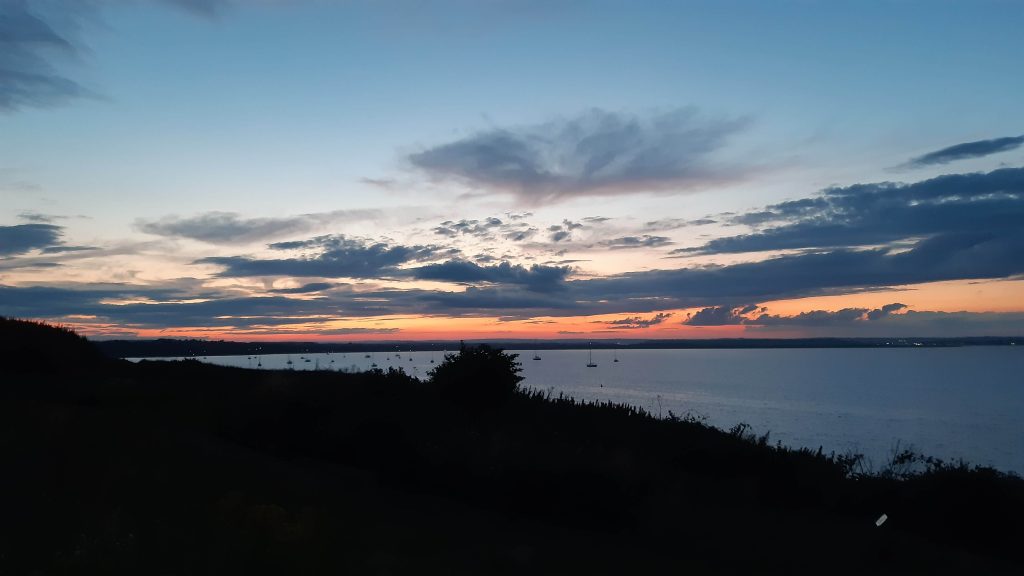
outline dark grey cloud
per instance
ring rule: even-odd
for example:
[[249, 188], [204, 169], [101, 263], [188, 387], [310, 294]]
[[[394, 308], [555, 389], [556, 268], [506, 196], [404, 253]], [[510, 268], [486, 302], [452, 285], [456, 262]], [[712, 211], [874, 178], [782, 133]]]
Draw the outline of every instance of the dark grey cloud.
[[[876, 309], [860, 308], [846, 308], [836, 311], [814, 310], [788, 316], [766, 314], [765, 309], [753, 304], [740, 307], [718, 306], [704, 308], [695, 313], [689, 314], [683, 324], [694, 326], [714, 326], [737, 325], [807, 327], [842, 326], [857, 322], [868, 322], [880, 320], [908, 307], [901, 303], [891, 303]], [[759, 310], [760, 314], [754, 316], [749, 314]]]
[[531, 290], [521, 286], [512, 286], [501, 285], [492, 287], [481, 287], [471, 286], [460, 292], [422, 291], [409, 295], [411, 299], [407, 303], [427, 313], [464, 316], [492, 315], [496, 313], [527, 318], [554, 310], [564, 311], [576, 307], [562, 295], [560, 290], [543, 291]]
[[835, 311], [813, 310], [789, 316], [766, 314], [761, 307], [761, 314], [742, 316], [741, 308], [710, 307], [688, 317], [684, 324], [699, 326], [743, 325], [749, 331], [772, 331], [798, 329], [809, 336], [852, 336], [900, 337], [923, 336], [980, 336], [985, 335], [1018, 336], [1024, 334], [1024, 313], [948, 312], [906, 310], [907, 306], [900, 303], [893, 303], [875, 309], [861, 308], [847, 308]]
[[456, 237], [462, 235], [467, 235], [482, 238], [492, 238], [495, 231], [504, 228], [504, 223], [500, 218], [490, 217], [483, 220], [478, 220], [474, 219], [470, 220], [464, 219], [457, 221], [445, 221], [433, 229], [433, 233], [448, 237]]
[[524, 220], [533, 214], [527, 213], [506, 213], [505, 218], [491, 217], [480, 219], [447, 220], [432, 228], [432, 232], [438, 235], [453, 239], [464, 237], [468, 237], [483, 241], [494, 241], [500, 238], [516, 242], [521, 242], [531, 239], [540, 231]]
[[307, 240], [274, 243], [269, 247], [279, 250], [314, 249], [316, 253], [292, 258], [260, 259], [242, 256], [210, 257], [197, 260], [195, 264], [211, 264], [223, 267], [217, 276], [226, 277], [281, 276], [335, 278], [341, 277], [356, 278], [380, 278], [401, 274], [398, 268], [402, 264], [431, 260], [452, 254], [450, 249], [432, 245], [403, 246], [348, 238], [342, 235], [326, 235]]
[[717, 164], [712, 156], [747, 123], [742, 120], [717, 120], [702, 118], [692, 109], [680, 109], [643, 117], [594, 109], [576, 117], [534, 126], [488, 130], [410, 155], [408, 159], [413, 166], [438, 179], [456, 179], [477, 187], [510, 193], [529, 203], [543, 203], [581, 196], [665, 190], [680, 191], [705, 187], [711, 184], [736, 179], [736, 167], [727, 169]]
[[946, 164], [958, 160], [982, 157], [1015, 149], [1024, 144], [1024, 135], [1012, 137], [1006, 137], [961, 143], [922, 155], [909, 161], [908, 166], [923, 166], [939, 164]]
[[273, 294], [306, 294], [320, 292], [331, 289], [335, 285], [331, 283], [316, 282], [314, 283], [308, 283], [299, 287], [276, 289], [271, 289], [267, 291]]
[[481, 266], [472, 262], [455, 260], [412, 268], [405, 271], [410, 277], [421, 280], [429, 280], [462, 283], [488, 283], [520, 286], [532, 292], [552, 292], [564, 289], [566, 277], [573, 271], [567, 266], [547, 266], [535, 264], [527, 268], [521, 265], [515, 265], [505, 262], [492, 266]]
[[[79, 56], [79, 50], [66, 33], [59, 32], [49, 21], [52, 14], [42, 14], [35, 3], [24, 0], [4, 0], [0, 5], [0, 111], [12, 112], [25, 107], [49, 107], [90, 94], [87, 90], [59, 70], [56, 64], [73, 61]], [[81, 6], [70, 5], [63, 16], [64, 20], [74, 20]]]
[[374, 334], [395, 334], [400, 332], [400, 328], [375, 328], [349, 327], [349, 328], [319, 329], [315, 332], [320, 335], [351, 335]]
[[851, 250], [846, 249], [818, 252], [809, 252], [723, 266], [703, 266], [669, 270], [644, 271], [569, 282], [568, 296], [576, 303], [586, 302], [588, 308], [604, 312], [615, 306], [631, 306], [620, 310], [637, 312], [700, 306], [738, 306], [753, 302], [852, 292], [937, 281], [1015, 277], [1024, 273], [1024, 229], [1015, 234], [979, 233], [950, 234], [919, 241], [901, 252], [884, 249]]
[[763, 314], [745, 323], [766, 326], [782, 326], [817, 327], [843, 325], [852, 323], [869, 321], [868, 314], [874, 312], [885, 315], [881, 313], [881, 309], [871, 310], [863, 308], [846, 308], [835, 311], [816, 310], [803, 312], [792, 316], [784, 316]]
[[24, 211], [19, 213], [18, 218], [23, 221], [33, 223], [52, 223], [57, 220], [65, 218], [64, 217], [30, 211]]
[[50, 224], [35, 223], [9, 226], [0, 226], [0, 256], [10, 256], [27, 253], [33, 250], [47, 248], [59, 243], [62, 235], [62, 227]]
[[[67, 69], [81, 62], [88, 53], [79, 38], [80, 31], [89, 26], [105, 3], [98, 0], [79, 0], [58, 2], [35, 0], [0, 0], [0, 112], [13, 112], [27, 107], [44, 108], [60, 105], [75, 99], [94, 96], [93, 92], [72, 78]], [[172, 5], [204, 18], [215, 17], [231, 2], [227, 0], [159, 0], [164, 4]]]
[[986, 173], [958, 174], [942, 176], [911, 184], [884, 183], [864, 184], [826, 189], [819, 196], [776, 204], [766, 209], [732, 217], [733, 222], [756, 226], [768, 223], [773, 225], [752, 233], [714, 239], [700, 246], [673, 251], [682, 254], [704, 254], [873, 246], [920, 238], [939, 240], [948, 236], [950, 241], [967, 236], [986, 236], [994, 240], [1012, 241], [1024, 231], [1024, 168], [1008, 168]]
[[644, 329], [662, 323], [672, 316], [672, 313], [659, 313], [646, 319], [638, 316], [624, 318], [608, 321], [599, 322], [601, 323], [613, 326], [617, 329]]
[[[107, 286], [76, 289], [34, 286], [17, 287], [0, 285], [0, 315], [17, 317], [61, 319], [73, 315], [95, 316], [97, 322], [137, 328], [203, 327], [244, 329], [262, 326], [269, 327], [364, 316], [374, 313], [373, 307], [360, 302], [352, 293], [343, 289], [333, 298], [296, 299], [283, 296], [241, 297], [222, 292], [208, 292], [138, 286]], [[148, 301], [112, 305], [111, 300], [140, 300]]]
[[164, 299], [181, 298], [187, 295], [181, 291], [173, 288], [156, 288], [126, 285], [82, 288], [65, 288], [42, 286], [33, 286], [19, 287], [0, 285], [0, 315], [27, 318], [51, 318], [72, 315], [104, 315], [109, 308], [118, 308], [114, 305], [101, 303], [105, 301], [123, 299]]
[[598, 246], [614, 250], [619, 249], [654, 248], [675, 244], [670, 238], [662, 236], [654, 236], [645, 234], [638, 236], [629, 236], [603, 240], [597, 243]]
[[692, 314], [688, 314], [686, 319], [682, 323], [687, 325], [696, 326], [713, 326], [734, 325], [743, 324], [746, 320], [741, 310], [746, 310], [747, 307], [716, 306], [704, 308]]
[[[282, 296], [256, 297], [234, 297], [224, 293], [196, 294], [173, 289], [158, 289], [136, 286], [109, 286], [104, 288], [78, 289], [43, 287], [16, 287], [0, 285], [0, 315], [68, 321], [71, 315], [96, 316], [96, 322], [114, 324], [130, 329], [149, 328], [199, 327], [256, 331], [270, 331], [292, 324], [313, 324], [323, 321], [391, 314], [436, 314], [453, 316], [500, 315], [504, 321], [529, 318], [566, 305], [566, 300], [557, 295], [532, 292], [516, 286], [505, 286], [492, 289], [469, 288], [464, 292], [443, 292], [420, 290], [385, 290], [362, 292], [341, 288], [322, 297], [301, 300]], [[803, 331], [826, 330], [825, 334], [876, 335], [894, 336], [905, 335], [1002, 335], [1019, 336], [1024, 334], [1024, 313], [909, 312], [872, 317], [870, 309], [853, 309], [839, 313], [813, 312], [746, 326], [748, 330], [771, 330], [797, 326]], [[316, 330], [324, 334], [390, 333], [394, 328], [356, 328]], [[625, 318], [613, 326], [618, 329], [666, 321], [665, 315], [648, 318]], [[149, 303], [109, 304], [110, 299], [152, 299]], [[586, 305], [570, 305], [581, 311], [587, 312]], [[191, 300], [197, 295], [208, 299], [201, 301]]]
[[871, 310], [867, 312], [866, 316], [868, 320], [879, 320], [893, 313], [907, 308], [906, 304], [898, 303], [892, 303], [883, 306], [877, 309]]
[[500, 259], [494, 255], [482, 253], [478, 253], [472, 257], [473, 261], [479, 264], [486, 264], [499, 261]]
[[551, 227], [554, 229], [549, 229], [552, 233], [549, 237], [551, 241], [556, 243], [567, 239], [572, 235], [569, 231], [560, 229], [556, 227]]
[[244, 218], [236, 212], [209, 212], [186, 218], [170, 216], [154, 221], [138, 220], [135, 225], [139, 230], [146, 233], [161, 236], [193, 239], [213, 244], [238, 244], [263, 241], [277, 237], [308, 232], [327, 225], [369, 219], [379, 216], [379, 210], [340, 210], [330, 212], [298, 215], [286, 217]]
[[718, 221], [710, 218], [691, 219], [673, 218], [663, 219], [645, 222], [643, 227], [645, 231], [665, 231], [688, 227], [714, 224]]
[[539, 231], [536, 227], [526, 227], [506, 232], [503, 237], [514, 242], [521, 242], [529, 240], [536, 235]]
[[51, 246], [45, 247], [40, 251], [44, 254], [56, 254], [72, 252], [94, 251], [99, 249], [98, 247], [88, 246]]
[[552, 225], [548, 227], [547, 231], [550, 232], [549, 238], [551, 242], [556, 243], [571, 239], [573, 231], [579, 229], [586, 228], [586, 225], [581, 222], [576, 222], [566, 219], [560, 224]]
[[747, 325], [746, 330], [757, 332], [769, 332], [798, 328], [801, 333], [811, 336], [877, 337], [906, 338], [936, 336], [1024, 336], [1024, 312], [975, 312], [909, 311], [872, 318], [870, 310], [863, 316], [855, 317], [857, 309], [853, 312], [845, 312], [846, 321], [842, 321], [839, 316], [830, 316], [820, 313], [806, 313], [799, 324], [786, 320], [758, 325]]

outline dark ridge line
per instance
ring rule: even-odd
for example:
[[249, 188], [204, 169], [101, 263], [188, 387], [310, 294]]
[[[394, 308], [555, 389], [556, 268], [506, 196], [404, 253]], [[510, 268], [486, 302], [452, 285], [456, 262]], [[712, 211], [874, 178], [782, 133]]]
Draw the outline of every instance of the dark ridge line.
[[[1012, 337], [842, 338], [750, 338], [706, 339], [570, 339], [548, 340], [510, 339], [477, 339], [464, 341], [473, 344], [487, 344], [498, 348], [514, 350], [557, 350], [608, 349], [622, 350], [659, 349], [801, 349], [824, 348], [940, 348], [974, 346], [1009, 346], [1024, 345], [1024, 336]], [[251, 355], [342, 352], [428, 352], [453, 351], [459, 349], [459, 341], [387, 341], [334, 343], [312, 342], [250, 342], [171, 339], [151, 340], [93, 340], [94, 344], [108, 357], [133, 358]]]

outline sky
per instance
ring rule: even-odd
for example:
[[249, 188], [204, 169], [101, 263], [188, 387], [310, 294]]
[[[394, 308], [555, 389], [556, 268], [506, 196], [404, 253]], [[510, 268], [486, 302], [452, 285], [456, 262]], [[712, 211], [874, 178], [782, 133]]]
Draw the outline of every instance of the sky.
[[1024, 84], [1019, 55], [1024, 3], [1011, 1], [622, 1], [458, 0], [0, 0], [0, 315], [63, 323], [96, 338], [190, 337], [234, 340], [591, 339], [762, 337], [920, 337], [1024, 334]]

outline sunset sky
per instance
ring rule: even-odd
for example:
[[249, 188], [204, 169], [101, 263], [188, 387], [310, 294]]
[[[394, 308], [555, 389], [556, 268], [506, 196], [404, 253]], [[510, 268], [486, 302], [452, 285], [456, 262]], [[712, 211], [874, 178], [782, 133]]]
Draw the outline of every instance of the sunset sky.
[[58, 321], [99, 337], [182, 337], [340, 341], [471, 338], [644, 338], [1024, 335], [1024, 76], [1020, 57], [1024, 3], [987, 0], [704, 2], [205, 0], [0, 0], [0, 315]]

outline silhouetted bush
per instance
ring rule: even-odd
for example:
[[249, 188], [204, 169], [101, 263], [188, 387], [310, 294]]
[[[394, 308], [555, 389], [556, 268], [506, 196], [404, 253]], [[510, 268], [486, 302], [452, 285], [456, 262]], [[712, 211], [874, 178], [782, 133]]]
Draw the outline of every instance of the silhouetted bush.
[[466, 346], [463, 342], [457, 354], [447, 354], [442, 362], [429, 372], [430, 381], [442, 395], [463, 405], [483, 408], [496, 406], [505, 402], [519, 390], [519, 384], [524, 378], [520, 375], [521, 365], [517, 360], [518, 355], [506, 353], [500, 349], [492, 348], [486, 345]]

